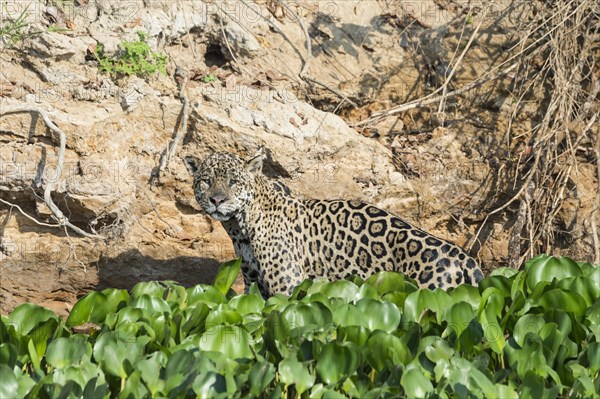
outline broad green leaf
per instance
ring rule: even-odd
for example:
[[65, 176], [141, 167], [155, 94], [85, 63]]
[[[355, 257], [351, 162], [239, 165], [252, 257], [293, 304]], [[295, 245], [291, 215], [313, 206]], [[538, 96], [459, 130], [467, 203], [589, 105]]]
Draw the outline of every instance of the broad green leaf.
[[297, 338], [306, 334], [325, 330], [332, 326], [333, 317], [331, 311], [324, 305], [320, 302], [314, 302], [310, 303], [291, 303], [280, 313], [280, 327], [283, 328], [282, 333], [288, 336], [276, 336], [277, 340], [284, 341], [287, 337]]
[[346, 304], [335, 309], [333, 313], [333, 321], [334, 325], [343, 327], [354, 326], [361, 326], [366, 327], [366, 319], [363, 312], [355, 306], [351, 304]]
[[128, 378], [124, 380], [125, 382], [123, 389], [120, 393], [118, 397], [123, 399], [134, 398], [141, 398], [148, 397], [149, 392], [145, 385], [141, 381], [142, 378], [140, 370], [135, 370]]
[[401, 273], [383, 271], [371, 275], [364, 283], [374, 287], [381, 296], [389, 292], [405, 292], [410, 293], [418, 290], [418, 287]]
[[557, 288], [545, 292], [536, 303], [541, 306], [546, 310], [560, 309], [566, 312], [572, 312], [578, 316], [584, 315], [587, 311], [587, 307], [585, 299], [577, 293], [572, 291], [567, 291]]
[[38, 324], [43, 323], [50, 319], [58, 320], [57, 316], [52, 311], [34, 304], [25, 303], [16, 307], [9, 315], [7, 320], [7, 324], [12, 325], [18, 334], [24, 336], [28, 335], [31, 330], [35, 328]]
[[94, 323], [102, 323], [111, 309], [107, 297], [103, 294], [96, 291], [92, 291], [78, 301], [73, 307], [66, 321], [67, 326], [72, 327], [81, 325], [89, 322]]
[[227, 398], [227, 390], [225, 378], [219, 373], [212, 371], [201, 371], [195, 379], [193, 383], [193, 392], [200, 398]]
[[346, 399], [346, 396], [336, 390], [328, 388], [322, 384], [317, 384], [312, 387], [310, 395], [310, 399]]
[[501, 292], [504, 297], [511, 297], [511, 291], [512, 281], [508, 278], [504, 276], [500, 275], [493, 275], [495, 276], [490, 276], [482, 280], [479, 284], [479, 290], [483, 292], [486, 289], [490, 287], [494, 287], [500, 292]]
[[63, 368], [89, 362], [92, 354], [92, 345], [87, 341], [85, 336], [81, 335], [74, 335], [67, 338], [59, 338], [51, 342], [47, 348], [46, 357], [48, 364], [55, 368]]
[[540, 337], [536, 334], [528, 333], [525, 337], [523, 347], [519, 348], [516, 342], [510, 337], [507, 344], [504, 348], [504, 353], [506, 357], [506, 360], [510, 367], [516, 370], [517, 374], [521, 379], [525, 378], [526, 373], [531, 371], [546, 378], [548, 374], [546, 370], [547, 368], [546, 359], [543, 352], [543, 344]]
[[523, 347], [527, 334], [531, 333], [538, 336], [540, 329], [544, 326], [545, 322], [543, 315], [537, 314], [526, 314], [520, 318], [516, 323], [513, 330], [513, 336], [517, 344], [521, 347]]
[[109, 312], [116, 312], [125, 306], [126, 306], [129, 300], [129, 295], [127, 291], [123, 289], [118, 289], [109, 288], [100, 292], [106, 297], [107, 300]]
[[330, 342], [324, 346], [317, 359], [316, 369], [317, 373], [322, 381], [329, 385], [336, 384], [346, 378], [355, 373], [361, 361], [361, 354], [357, 347], [351, 343]]
[[504, 336], [504, 332], [499, 322], [499, 318], [501, 317], [505, 298], [501, 291], [494, 287], [489, 287], [482, 294], [482, 299], [479, 310], [478, 320], [483, 330], [485, 339], [493, 351], [501, 355], [506, 342]]
[[226, 262], [220, 265], [214, 282], [212, 285], [224, 295], [228, 293], [236, 278], [239, 273], [241, 267], [242, 261], [241, 257], [236, 259]]
[[[342, 298], [348, 302], [354, 301], [357, 296], [359, 289], [359, 287], [353, 283], [347, 280], [338, 280], [333, 282], [324, 284], [320, 288], [318, 292], [320, 292], [329, 298]], [[314, 294], [313, 287], [308, 290], [308, 294]]]
[[7, 365], [1, 364], [0, 367], [1, 382], [0, 385], [0, 398], [15, 398], [19, 389], [19, 385], [18, 380], [14, 373], [12, 368], [8, 367]]
[[413, 398], [424, 398], [435, 391], [432, 384], [424, 375], [421, 370], [415, 367], [408, 370], [403, 374], [401, 380], [401, 384], [404, 390], [406, 397]]
[[254, 356], [250, 346], [250, 338], [248, 333], [241, 327], [233, 325], [218, 325], [209, 327], [203, 334], [200, 339], [199, 346], [200, 350], [220, 352], [228, 358], [233, 359], [253, 358]]
[[190, 351], [181, 350], [173, 353], [169, 356], [165, 369], [164, 379], [165, 381], [165, 391], [171, 396], [179, 396], [185, 394], [186, 390], [191, 387], [197, 374], [197, 372], [192, 366], [194, 358]]
[[123, 378], [127, 377], [129, 371], [131, 366], [141, 359], [144, 352], [144, 345], [142, 341], [133, 341], [129, 340], [120, 333], [116, 331], [112, 331], [101, 335], [94, 344], [93, 353], [94, 358], [106, 373], [116, 377]]
[[6, 365], [12, 368], [16, 365], [18, 351], [17, 347], [9, 342], [4, 343], [0, 344], [0, 364]]
[[579, 265], [572, 260], [566, 257], [560, 257], [558, 258], [546, 255], [541, 255], [526, 262], [525, 269], [528, 272], [527, 281], [530, 291], [534, 289], [538, 283], [543, 281], [550, 282], [554, 279], [561, 280], [568, 277], [573, 277], [580, 276], [583, 274]]
[[152, 397], [156, 397], [158, 393], [162, 391], [165, 383], [164, 379], [159, 378], [161, 369], [167, 363], [167, 357], [165, 353], [161, 352], [154, 352], [153, 354], [139, 361], [134, 365], [135, 369], [141, 371], [141, 378], [149, 390]]
[[366, 344], [369, 337], [371, 333], [371, 331], [364, 327], [351, 325], [352, 326], [338, 327], [337, 332], [337, 340], [341, 342], [352, 342], [358, 346], [362, 348]]
[[315, 381], [315, 376], [311, 374], [307, 367], [305, 366], [295, 358], [284, 358], [279, 364], [278, 370], [280, 379], [286, 386], [295, 385], [297, 393], [301, 394], [312, 387]]
[[449, 293], [454, 303], [462, 301], [466, 302], [470, 304], [474, 310], [477, 310], [481, 301], [481, 296], [478, 288], [468, 284], [462, 284], [455, 288], [450, 291]]
[[148, 282], [141, 282], [136, 284], [132, 289], [132, 298], [136, 298], [145, 295], [149, 296], [163, 299], [166, 288], [159, 282], [155, 281]]
[[211, 308], [217, 304], [224, 303], [228, 302], [225, 295], [214, 287], [209, 285], [197, 285], [187, 289], [188, 303], [191, 306], [199, 303], [203, 303], [207, 304]]
[[505, 277], [509, 279], [519, 273], [519, 271], [512, 268], [506, 267], [499, 267], [493, 270], [492, 270], [489, 276], [501, 276]]
[[367, 357], [369, 362], [374, 369], [381, 371], [389, 364], [391, 365], [406, 364], [410, 361], [412, 356], [408, 347], [402, 340], [394, 335], [379, 330], [372, 333], [371, 337], [367, 340], [367, 346], [369, 349], [367, 352]]
[[158, 313], [170, 313], [171, 309], [167, 302], [163, 299], [158, 297], [151, 296], [147, 294], [143, 294], [135, 297], [129, 306], [133, 308], [138, 308], [144, 310], [150, 315]]
[[234, 309], [238, 311], [241, 315], [245, 315], [253, 313], [261, 313], [265, 305], [265, 301], [260, 294], [244, 294], [236, 296], [229, 301], [229, 305]]
[[219, 304], [209, 313], [206, 319], [206, 329], [223, 324], [241, 324], [243, 320], [242, 315], [237, 311], [233, 309], [227, 304]]
[[397, 306], [389, 302], [382, 302], [368, 298], [364, 298], [356, 303], [356, 308], [363, 313], [364, 322], [363, 326], [368, 328], [373, 331], [378, 329], [388, 332], [392, 332], [397, 329], [401, 318], [401, 313]]
[[275, 378], [276, 371], [273, 364], [265, 360], [254, 363], [249, 372], [248, 378], [250, 385], [250, 394], [256, 397], [258, 397], [262, 394]]
[[590, 277], [581, 276], [577, 277], [569, 277], [559, 281], [556, 287], [569, 291], [575, 292], [583, 297], [588, 307], [591, 306], [596, 299], [600, 298], [600, 281], [596, 281]]
[[440, 362], [442, 360], [448, 361], [454, 355], [455, 351], [449, 346], [447, 341], [444, 340], [437, 337], [433, 337], [435, 338], [431, 344], [426, 346], [425, 351], [426, 356], [433, 362], [436, 363]]
[[476, 314], [472, 306], [468, 302], [460, 301], [451, 306], [446, 312], [445, 318], [448, 324], [447, 328], [442, 335], [442, 337], [447, 337], [453, 334], [457, 339], [458, 344], [457, 348], [466, 352], [470, 352], [474, 346], [480, 342], [483, 336], [483, 330], [477, 319]]
[[440, 289], [436, 289], [434, 290], [421, 290], [411, 293], [406, 299], [404, 306], [404, 311], [405, 321], [420, 322], [421, 318], [426, 310], [430, 310], [435, 314], [437, 323], [441, 323], [446, 309], [453, 304], [452, 299], [448, 293]]

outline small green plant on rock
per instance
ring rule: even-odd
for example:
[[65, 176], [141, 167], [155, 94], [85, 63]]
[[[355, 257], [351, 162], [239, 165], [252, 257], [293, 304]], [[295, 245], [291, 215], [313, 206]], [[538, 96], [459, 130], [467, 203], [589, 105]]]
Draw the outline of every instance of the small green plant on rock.
[[[19, 42], [20, 42], [29, 36], [40, 32], [31, 32], [29, 23], [27, 21], [27, 11], [29, 6], [26, 6], [16, 19], [12, 20], [7, 19], [3, 20], [0, 19], [0, 47], [11, 48]], [[3, 11], [8, 15], [7, 4], [2, 4]]]
[[98, 43], [96, 50], [96, 54], [99, 64], [99, 70], [113, 75], [123, 74], [129, 76], [134, 75], [141, 77], [149, 77], [157, 72], [166, 75], [166, 71], [167, 55], [152, 51], [146, 40], [147, 34], [138, 30], [138, 41], [122, 41], [119, 45], [119, 51], [112, 57], [108, 57], [104, 51], [104, 44]]

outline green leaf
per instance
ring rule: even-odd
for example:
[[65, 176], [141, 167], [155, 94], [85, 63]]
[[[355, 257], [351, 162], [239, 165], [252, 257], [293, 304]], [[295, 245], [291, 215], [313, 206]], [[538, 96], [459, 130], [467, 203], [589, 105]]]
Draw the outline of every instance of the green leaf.
[[237, 258], [237, 259], [226, 262], [220, 265], [220, 266], [214, 281], [213, 286], [218, 290], [224, 295], [228, 293], [234, 282], [240, 270], [242, 262], [242, 258]]
[[337, 332], [337, 340], [341, 342], [352, 342], [358, 346], [362, 348], [366, 344], [369, 337], [372, 332], [365, 327], [352, 325], [350, 326], [338, 327]]
[[558, 282], [555, 288], [560, 288], [566, 291], [572, 291], [582, 296], [586, 303], [587, 307], [591, 306], [596, 299], [600, 298], [600, 281], [597, 281], [592, 278], [584, 276], [580, 276], [578, 277], [568, 277]]
[[543, 315], [537, 314], [526, 314], [520, 318], [516, 323], [513, 330], [513, 336], [517, 344], [521, 347], [523, 347], [527, 334], [530, 333], [537, 335], [546, 322]]
[[227, 302], [225, 295], [214, 287], [209, 285], [197, 285], [187, 289], [188, 303], [189, 306], [195, 305], [199, 303], [207, 304], [211, 308], [217, 304]]
[[410, 321], [419, 323], [426, 310], [430, 310], [435, 314], [437, 322], [440, 324], [447, 308], [453, 304], [452, 299], [448, 293], [440, 289], [436, 289], [434, 290], [421, 290], [411, 293], [406, 299], [404, 307], [404, 311], [405, 321]]
[[265, 306], [265, 301], [260, 294], [243, 294], [236, 296], [229, 301], [229, 305], [234, 309], [238, 311], [241, 315], [245, 315], [249, 314], [256, 313], [260, 314]]
[[374, 369], [381, 371], [388, 365], [396, 365], [401, 364], [406, 365], [411, 360], [412, 356], [406, 344], [399, 338], [393, 335], [380, 330], [373, 332], [367, 342], [367, 347], [370, 349], [367, 352], [367, 357], [369, 362]]
[[275, 375], [276, 371], [274, 365], [267, 361], [263, 360], [255, 363], [251, 368], [249, 372], [248, 379], [250, 383], [250, 394], [256, 397], [261, 396], [269, 385], [275, 379]]
[[462, 284], [455, 288], [450, 291], [449, 294], [455, 304], [461, 301], [466, 302], [470, 304], [474, 310], [477, 310], [481, 301], [481, 296], [478, 288], [468, 284]]
[[323, 347], [317, 359], [316, 369], [317, 373], [322, 381], [329, 385], [336, 384], [346, 378], [355, 373], [361, 361], [361, 356], [360, 352], [354, 344], [348, 343], [330, 342]]
[[248, 333], [241, 327], [233, 325], [219, 325], [208, 328], [202, 335], [200, 339], [199, 348], [205, 351], [211, 351], [220, 352], [228, 358], [233, 359], [253, 358], [254, 356], [250, 346], [250, 338]]
[[143, 342], [139, 340], [135, 341], [131, 341], [125, 336], [117, 331], [111, 331], [101, 335], [95, 343], [93, 349], [93, 354], [94, 358], [106, 373], [119, 378], [125, 378], [131, 370], [131, 366], [141, 359], [144, 352], [144, 346]]
[[100, 292], [106, 297], [109, 313], [113, 313], [116, 312], [125, 306], [126, 306], [129, 300], [129, 295], [127, 290], [121, 289], [108, 288]]
[[423, 398], [435, 391], [432, 384], [424, 375], [419, 368], [414, 367], [408, 370], [403, 374], [401, 380], [401, 384], [404, 390], [406, 397], [413, 398]]
[[121, 399], [138, 398], [144, 398], [149, 396], [149, 392], [145, 385], [141, 382], [142, 378], [140, 370], [135, 370], [128, 378], [124, 380], [125, 382], [123, 390], [120, 393], [118, 397]]
[[132, 289], [132, 297], [136, 298], [143, 295], [146, 295], [163, 299], [166, 288], [163, 285], [156, 281], [152, 281], [148, 282], [141, 282], [136, 284]]
[[193, 389], [198, 398], [227, 398], [227, 390], [225, 378], [221, 375], [213, 371], [207, 371], [205, 372], [201, 372], [195, 379], [193, 385]]
[[223, 324], [241, 324], [243, 320], [242, 315], [237, 311], [233, 309], [227, 304], [219, 304], [209, 313], [206, 319], [206, 328], [210, 328]]
[[314, 293], [319, 292], [329, 298], [341, 298], [348, 302], [354, 301], [357, 296], [359, 290], [358, 286], [350, 281], [346, 280], [338, 280], [333, 282], [322, 284], [324, 285], [317, 284], [308, 289], [307, 294], [309, 295]]
[[379, 272], [372, 275], [365, 281], [365, 283], [375, 288], [380, 295], [383, 295], [389, 292], [402, 292], [411, 293], [418, 290], [418, 287], [401, 273], [384, 271], [383, 272]]
[[312, 387], [315, 381], [315, 376], [311, 374], [307, 367], [306, 367], [295, 358], [285, 358], [279, 363], [278, 370], [281, 381], [287, 386], [294, 385], [299, 395]]
[[457, 348], [469, 352], [472, 350], [473, 346], [479, 343], [483, 335], [483, 331], [477, 320], [475, 312], [473, 308], [468, 302], [460, 301], [451, 306], [446, 312], [445, 319], [448, 324], [446, 329], [442, 335], [442, 337], [447, 337], [453, 335], [457, 338]]
[[51, 319], [58, 321], [58, 317], [51, 311], [40, 306], [28, 303], [24, 303], [16, 307], [9, 315], [7, 320], [7, 324], [14, 326], [16, 332], [20, 335], [25, 336], [39, 324]]
[[1, 377], [0, 390], [0, 398], [15, 398], [19, 389], [19, 382], [13, 371], [13, 369], [4, 364], [0, 364], [0, 373]]
[[171, 313], [171, 309], [167, 302], [163, 299], [158, 297], [151, 296], [147, 294], [141, 294], [143, 295], [136, 296], [131, 303], [130, 307], [134, 308], [138, 308], [144, 310], [150, 315], [158, 313]]
[[167, 357], [164, 352], [155, 352], [146, 358], [139, 361], [134, 365], [135, 369], [140, 371], [142, 379], [149, 391], [152, 397], [156, 397], [158, 393], [164, 389], [165, 381], [159, 377], [162, 366], [166, 365]]
[[572, 260], [566, 257], [562, 257], [558, 258], [546, 255], [541, 255], [526, 262], [525, 269], [528, 273], [527, 278], [527, 284], [532, 291], [540, 281], [550, 282], [554, 279], [561, 280], [568, 277], [573, 277], [580, 276], [583, 274], [579, 265]]
[[165, 391], [171, 396], [179, 396], [185, 393], [188, 387], [191, 388], [197, 373], [197, 372], [192, 366], [194, 358], [190, 351], [181, 350], [173, 353], [169, 357], [165, 369], [164, 379], [165, 381]]
[[102, 323], [105, 319], [107, 314], [111, 311], [111, 307], [106, 296], [100, 292], [92, 291], [75, 303], [66, 321], [67, 326], [72, 327], [78, 326], [89, 322], [94, 323]]
[[8, 342], [0, 344], [0, 364], [6, 365], [12, 368], [16, 365], [17, 359], [18, 350], [16, 346]]
[[392, 332], [397, 329], [401, 318], [401, 313], [397, 306], [389, 302], [382, 302], [368, 298], [360, 299], [356, 304], [356, 308], [363, 313], [363, 325], [373, 331], [378, 329], [388, 332]]
[[568, 312], [573, 312], [577, 317], [585, 314], [588, 308], [585, 300], [582, 296], [575, 292], [562, 290], [557, 288], [545, 292], [536, 303], [542, 306], [546, 311], [558, 309]]
[[63, 368], [84, 363], [89, 362], [92, 354], [92, 348], [91, 344], [87, 342], [86, 337], [82, 335], [76, 335], [66, 338], [59, 338], [51, 342], [48, 347], [46, 354], [46, 360], [53, 368]]

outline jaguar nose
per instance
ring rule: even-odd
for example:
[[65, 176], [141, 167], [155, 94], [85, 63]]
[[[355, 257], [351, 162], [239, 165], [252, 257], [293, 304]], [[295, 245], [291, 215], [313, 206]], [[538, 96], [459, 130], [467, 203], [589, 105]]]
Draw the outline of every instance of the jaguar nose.
[[225, 195], [221, 194], [217, 194], [215, 195], [214, 195], [209, 198], [210, 202], [216, 206], [217, 207], [227, 199]]

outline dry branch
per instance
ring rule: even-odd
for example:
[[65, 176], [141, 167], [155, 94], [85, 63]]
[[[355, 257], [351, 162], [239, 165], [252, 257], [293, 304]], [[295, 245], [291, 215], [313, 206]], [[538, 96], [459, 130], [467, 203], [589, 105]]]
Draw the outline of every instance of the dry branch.
[[[59, 136], [59, 148], [58, 161], [56, 169], [55, 176], [47, 182], [44, 192], [44, 201], [51, 211], [58, 224], [56, 225], [42, 224], [46, 226], [59, 227], [66, 226], [78, 234], [88, 238], [101, 239], [105, 240], [105, 237], [88, 233], [71, 223], [68, 219], [53, 201], [51, 196], [54, 185], [58, 182], [62, 175], [62, 171], [64, 163], [66, 146], [66, 136], [64, 132], [53, 123], [46, 112], [39, 108], [28, 106], [17, 106], [5, 108], [0, 112], [0, 117], [12, 114], [27, 113], [36, 113], [41, 117], [48, 128]], [[2, 201], [11, 206], [16, 206], [19, 211], [30, 219], [35, 220], [27, 215], [18, 206]], [[35, 222], [41, 225], [41, 222]]]
[[189, 101], [185, 91], [186, 86], [189, 79], [189, 72], [177, 66], [175, 74], [175, 78], [178, 83], [179, 92], [178, 93], [179, 97], [182, 102], [182, 108], [181, 112], [182, 116], [180, 128], [177, 131], [173, 139], [165, 150], [160, 159], [158, 167], [154, 170], [150, 179], [150, 185], [154, 186], [156, 182], [160, 179], [160, 175], [163, 170], [168, 167], [171, 159], [177, 150], [177, 147], [185, 134], [187, 128], [189, 113]]

